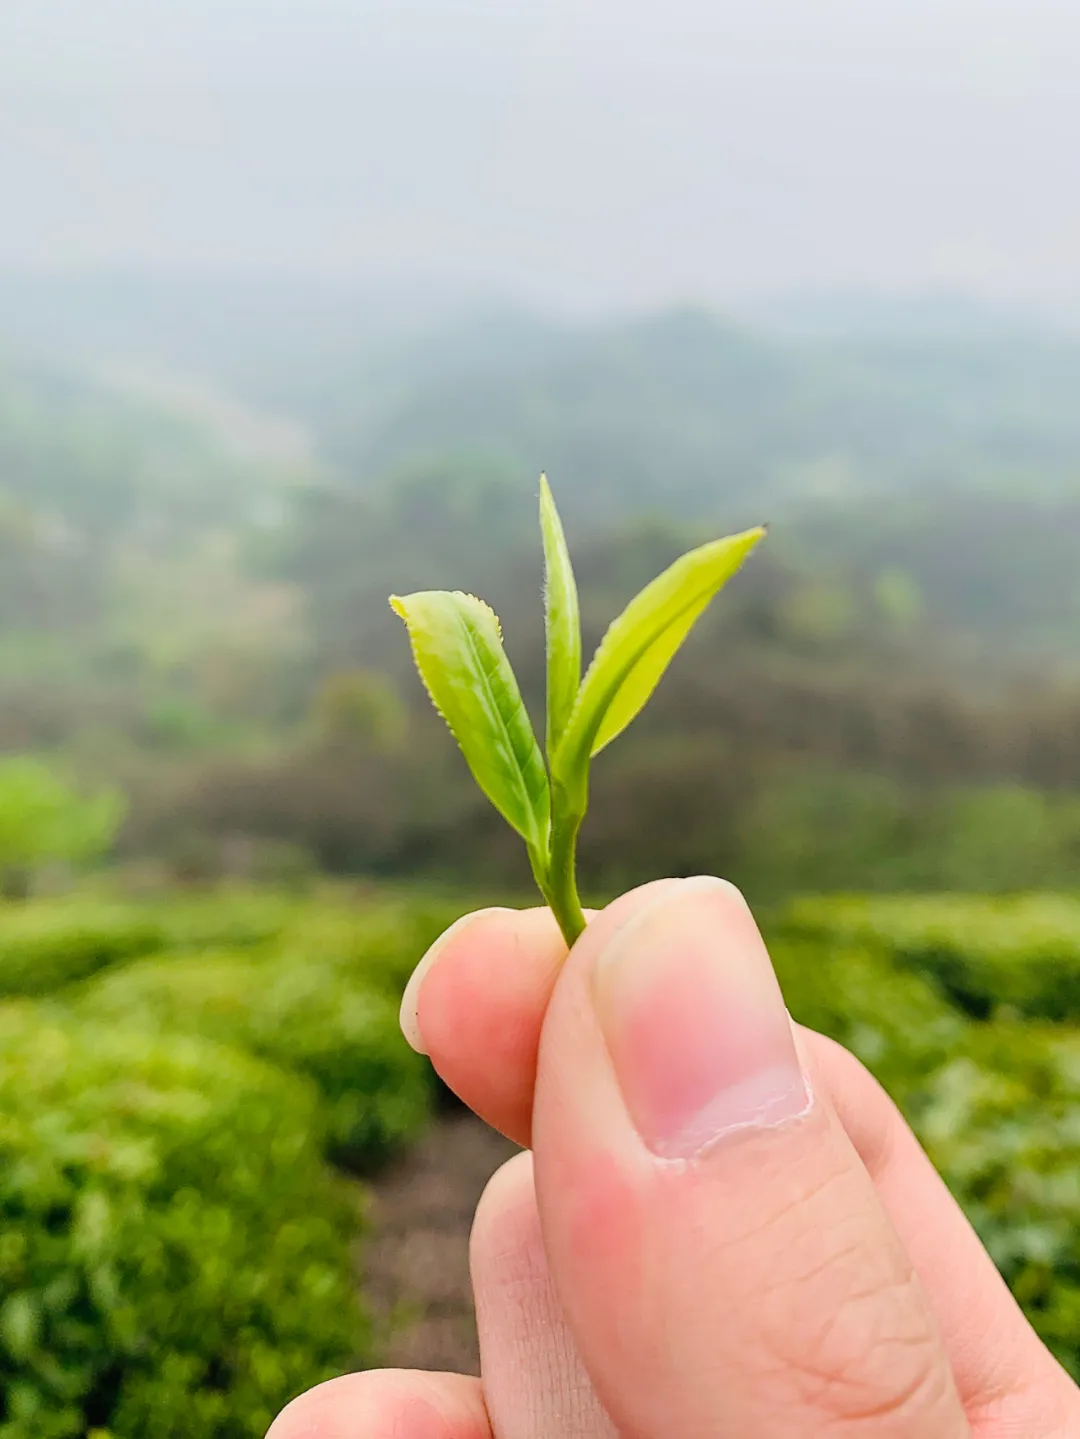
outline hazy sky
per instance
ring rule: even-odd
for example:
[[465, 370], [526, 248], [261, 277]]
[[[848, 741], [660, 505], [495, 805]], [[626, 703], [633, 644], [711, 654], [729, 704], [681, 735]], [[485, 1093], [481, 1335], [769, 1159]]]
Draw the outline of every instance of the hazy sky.
[[237, 266], [463, 282], [572, 306], [731, 298], [799, 287], [902, 289], [947, 286], [1005, 298], [1080, 299], [1080, 0], [258, 0], [0, 0], [0, 265], [133, 264], [182, 269]]

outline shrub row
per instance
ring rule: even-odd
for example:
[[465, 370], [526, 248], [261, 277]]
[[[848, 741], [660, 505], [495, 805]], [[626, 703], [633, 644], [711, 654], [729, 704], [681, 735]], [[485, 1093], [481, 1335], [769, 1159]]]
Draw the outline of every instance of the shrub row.
[[[1070, 1027], [1002, 1019], [980, 1024], [949, 1002], [948, 985], [932, 986], [906, 967], [919, 954], [879, 942], [892, 901], [842, 901], [831, 914], [826, 900], [800, 906], [799, 923], [775, 939], [771, 950], [794, 1018], [833, 1037], [857, 1054], [893, 1094], [1040, 1335], [1075, 1377], [1080, 1378], [1080, 1072], [1080, 1039]], [[1011, 962], [1028, 974], [1026, 950], [1020, 947]], [[1013, 978], [1010, 993], [1038, 993]], [[970, 913], [978, 904], [956, 902], [954, 914]], [[852, 942], [851, 935], [878, 940], [876, 945]], [[910, 912], [907, 901], [895, 904], [897, 915]], [[1024, 906], [1004, 906], [1006, 914], [1022, 913]], [[1054, 903], [1041, 909], [1044, 919], [1055, 912]], [[1009, 937], [1004, 937], [999, 954], [1008, 953]], [[941, 915], [950, 907], [927, 903]], [[872, 912], [877, 927], [864, 923]]]
[[399, 993], [420, 954], [460, 912], [460, 906], [437, 898], [381, 895], [359, 905], [340, 899], [297, 900], [270, 892], [238, 891], [155, 903], [128, 904], [86, 897], [0, 905], [0, 996], [42, 996], [135, 957], [172, 950], [237, 949], [295, 957], [301, 963], [311, 956], [334, 961], [380, 989]]
[[829, 897], [805, 899], [792, 905], [784, 918], [785, 931], [813, 938], [826, 945], [853, 942], [874, 947], [899, 965], [929, 977], [955, 1006], [980, 1020], [1012, 1014], [1052, 1021], [1080, 1019], [1080, 900], [1068, 896], [1040, 895], [988, 899], [948, 895], [921, 897]]
[[936, 1167], [959, 1200], [1001, 1272], [1039, 1334], [1076, 1380], [1080, 1377], [1080, 1064], [1063, 1050], [1055, 1035], [1029, 1026], [1003, 1023], [974, 1027], [963, 1043], [943, 1059], [912, 1116], [915, 1128]]
[[348, 1250], [357, 1217], [318, 1153], [318, 1100], [311, 1086], [232, 1049], [176, 1034], [161, 1038], [54, 1014], [23, 1000], [0, 1006], [0, 1439], [145, 1439], [258, 1439], [282, 1404], [297, 1391], [365, 1358], [366, 1336], [350, 1293]]
[[[422, 1125], [431, 1098], [426, 1068], [402, 1043], [396, 1026], [396, 996], [420, 953], [457, 911], [439, 902], [411, 906], [405, 897], [364, 907], [298, 905], [266, 922], [233, 923], [228, 948], [159, 952], [86, 981], [56, 998], [52, 1017], [25, 1004], [0, 1009], [0, 1111], [5, 1118], [6, 1227], [0, 1238], [0, 1344], [4, 1373], [0, 1439], [83, 1434], [92, 1426], [119, 1437], [151, 1432], [217, 1436], [257, 1434], [289, 1393], [349, 1364], [346, 1238], [351, 1224], [316, 1156], [319, 1142], [352, 1165], [370, 1165]], [[1027, 1014], [1067, 1014], [1050, 977], [1069, 971], [1071, 901], [849, 900], [804, 902], [786, 915], [772, 953], [794, 1017], [840, 1041], [866, 1062], [901, 1104], [1038, 1330], [1068, 1367], [1080, 1376], [1080, 1040], [1030, 1024], [973, 1024], [967, 1012], [998, 1013], [1003, 1001]], [[202, 940], [223, 932], [210, 914], [192, 911], [170, 934]], [[15, 1238], [14, 1214], [33, 1214], [24, 1242]], [[302, 1258], [296, 1273], [281, 1258], [291, 1243]]]
[[913, 1104], [918, 1089], [963, 1039], [971, 1025], [918, 976], [897, 970], [877, 952], [857, 945], [823, 945], [813, 940], [780, 938], [769, 946], [791, 1015], [800, 1023], [834, 1039], [860, 1058], [903, 1103]]
[[380, 896], [360, 906], [340, 899], [297, 900], [271, 893], [240, 892], [130, 905], [83, 899], [12, 905], [0, 911], [0, 995], [59, 996], [89, 1019], [144, 1032], [198, 1034], [233, 1045], [314, 1078], [325, 1096], [325, 1134], [331, 1155], [354, 1168], [368, 1168], [416, 1132], [430, 1111], [433, 1087], [429, 1069], [404, 1044], [397, 1025], [397, 1002], [408, 975], [424, 950], [459, 911], [450, 903], [421, 895]]
[[430, 1113], [433, 1089], [429, 1066], [405, 1044], [398, 1027], [397, 1000], [372, 983], [361, 965], [350, 966], [336, 956], [285, 951], [270, 957], [238, 956], [233, 952], [204, 951], [186, 955], [154, 956], [104, 974], [69, 996], [77, 1016], [109, 1033], [124, 1029], [149, 1035], [195, 1034], [234, 1046], [315, 1080], [324, 1098], [319, 1129], [332, 1157], [354, 1169], [369, 1169], [420, 1129]]
[[323, 1152], [354, 1167], [370, 1167], [420, 1128], [431, 1109], [431, 1071], [402, 1040], [396, 1019], [399, 993], [417, 958], [457, 912], [443, 903], [378, 897], [365, 904], [241, 892], [128, 905], [88, 897], [0, 908], [0, 994], [41, 997], [0, 1002], [0, 1439], [142, 1439], [242, 1439], [263, 1434], [274, 1414], [294, 1393], [369, 1358], [369, 1340], [354, 1301], [349, 1251], [358, 1215], [323, 1160]]
[[117, 962], [161, 948], [166, 938], [159, 919], [145, 910], [113, 904], [81, 900], [75, 901], [39, 901], [0, 907], [0, 996], [36, 996], [46, 994]]
[[41, 997], [123, 961], [172, 948], [204, 945], [247, 947], [266, 943], [282, 933], [294, 911], [276, 896], [257, 893], [217, 895], [158, 904], [125, 904], [115, 901], [81, 897], [0, 905], [0, 996]]

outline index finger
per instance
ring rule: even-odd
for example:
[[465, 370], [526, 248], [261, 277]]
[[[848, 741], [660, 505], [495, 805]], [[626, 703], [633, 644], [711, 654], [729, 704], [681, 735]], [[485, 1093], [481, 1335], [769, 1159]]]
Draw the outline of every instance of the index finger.
[[525, 910], [487, 909], [464, 916], [436, 941], [417, 967], [402, 1000], [401, 1025], [406, 1038], [417, 1051], [428, 1055], [441, 1078], [460, 1099], [489, 1124], [523, 1147], [530, 1144], [532, 1107], [540, 1032], [555, 983], [567, 956], [567, 946], [549, 909], [538, 908]]

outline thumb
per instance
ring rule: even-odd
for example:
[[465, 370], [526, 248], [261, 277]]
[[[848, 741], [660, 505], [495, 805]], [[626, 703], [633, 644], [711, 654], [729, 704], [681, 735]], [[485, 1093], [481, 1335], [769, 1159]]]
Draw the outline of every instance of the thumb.
[[555, 990], [542, 1037], [533, 1122], [538, 1200], [552, 1276], [592, 1380], [621, 1433], [640, 1439], [732, 1436], [870, 1439], [961, 1439], [969, 1430], [929, 1302], [861, 1161], [825, 1095], [812, 1091], [763, 941], [741, 896], [720, 880], [693, 880], [626, 896], [594, 922], [573, 952]]

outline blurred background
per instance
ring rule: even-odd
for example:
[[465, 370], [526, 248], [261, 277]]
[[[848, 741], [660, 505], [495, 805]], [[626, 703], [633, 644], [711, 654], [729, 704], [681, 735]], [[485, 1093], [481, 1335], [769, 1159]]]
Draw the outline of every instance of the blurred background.
[[758, 0], [554, 0], [510, 6], [497, 0], [148, 0], [4, 0], [0, 34], [0, 884], [0, 1152], [0, 1439], [255, 1434], [298, 1388], [357, 1362], [475, 1363], [461, 1241], [478, 1187], [504, 1151], [452, 1112], [396, 1033], [395, 1003], [410, 967], [445, 922], [474, 903], [529, 897], [522, 847], [480, 797], [417, 682], [388, 593], [464, 587], [494, 604], [534, 715], [543, 707], [537, 477], [550, 474], [578, 569], [588, 643], [642, 584], [690, 544], [766, 520], [770, 539], [698, 629], [646, 712], [600, 763], [582, 845], [583, 884], [599, 899], [657, 875], [716, 871], [742, 884], [768, 923], [793, 1012], [855, 1047], [897, 1094], [1043, 1334], [1080, 1371], [1080, 1103], [1073, 1033], [1080, 1000], [1080, 292], [1080, 14], [1057, 0]]

